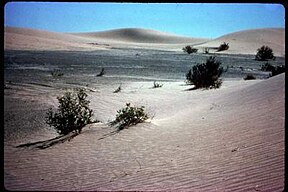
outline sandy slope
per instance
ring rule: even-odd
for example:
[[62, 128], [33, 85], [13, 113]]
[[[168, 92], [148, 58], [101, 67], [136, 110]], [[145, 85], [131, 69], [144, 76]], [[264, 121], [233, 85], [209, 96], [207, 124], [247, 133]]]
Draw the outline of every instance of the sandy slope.
[[[160, 89], [151, 89], [152, 83], [139, 82], [123, 85], [123, 91], [117, 94], [112, 93], [113, 89], [109, 87], [89, 94], [91, 105], [100, 120], [106, 122], [114, 117], [116, 110], [124, 106], [125, 102], [130, 102], [146, 106], [150, 114], [155, 115], [151, 122], [138, 125], [115, 135], [99, 140], [105, 134], [113, 130], [103, 123], [89, 125], [84, 129], [82, 134], [70, 141], [44, 150], [17, 149], [12, 146], [18, 144], [4, 145], [4, 183], [6, 188], [12, 190], [18, 189], [27, 190], [163, 190], [198, 191], [282, 191], [284, 186], [284, 111], [285, 73], [266, 80], [244, 81], [225, 81], [220, 89], [185, 91], [188, 87], [180, 83], [167, 83]], [[56, 101], [49, 98], [45, 100], [52, 105]], [[34, 141], [43, 138], [35, 137]]]
[[[281, 28], [265, 28], [263, 29], [258, 29], [241, 31], [225, 35], [220, 37], [216, 39], [200, 45], [195, 47], [201, 48], [206, 47], [217, 47], [224, 42], [229, 43], [229, 48], [227, 51], [223, 51], [222, 53], [233, 54], [251, 54], [255, 55], [258, 48], [264, 45], [268, 46], [272, 48], [275, 55], [280, 56], [285, 56], [285, 29]], [[209, 52], [213, 52], [212, 50]]]
[[100, 32], [90, 33], [76, 33], [75, 35], [86, 37], [99, 38], [103, 38], [103, 39], [119, 41], [123, 42], [140, 43], [165, 44], [173, 44], [190, 43], [194, 44], [201, 43], [207, 41], [207, 39], [196, 38], [184, 37], [171, 34], [158, 31], [154, 30], [145, 29], [137, 28], [125, 28], [123, 29], [118, 29]]
[[20, 28], [9, 27], [5, 27], [5, 34], [4, 49], [21, 50], [25, 49], [32, 50], [78, 50], [82, 51], [115, 48], [148, 48], [179, 51], [182, 52], [182, 48], [188, 44], [200, 49], [199, 52], [202, 52], [203, 48], [208, 47], [217, 47], [224, 42], [228, 42], [230, 47], [229, 50], [220, 53], [235, 54], [250, 54], [255, 55], [257, 49], [263, 45], [266, 45], [272, 48], [276, 56], [285, 56], [285, 29], [275, 29], [271, 28], [242, 31], [225, 35], [216, 39], [212, 40], [197, 38], [184, 37], [153, 30], [134, 28], [130, 28], [118, 29], [107, 31], [88, 33], [74, 33], [70, 34], [66, 33], [56, 33], [44, 31]]
[[199, 44], [207, 41], [207, 39], [182, 37], [152, 30], [132, 28], [114, 30], [101, 32], [89, 33], [57, 33], [45, 31], [30, 29], [10, 27], [5, 27], [4, 49], [21, 50], [78, 50], [82, 51], [93, 50], [116, 47], [148, 48], [165, 49], [180, 49], [187, 44]]

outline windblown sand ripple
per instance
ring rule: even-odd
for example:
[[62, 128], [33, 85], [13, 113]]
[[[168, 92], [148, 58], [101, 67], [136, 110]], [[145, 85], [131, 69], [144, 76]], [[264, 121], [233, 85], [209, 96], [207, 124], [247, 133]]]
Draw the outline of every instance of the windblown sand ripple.
[[[115, 94], [107, 89], [89, 93], [92, 108], [103, 123], [92, 124], [85, 127], [82, 133], [70, 141], [42, 150], [26, 148], [14, 148], [17, 144], [45, 139], [45, 134], [28, 139], [17, 140], [17, 142], [7, 142], [4, 146], [4, 186], [10, 190], [102, 190], [117, 191], [121, 190], [204, 191], [282, 191], [284, 187], [284, 113], [285, 73], [266, 80], [244, 81], [225, 81], [220, 89], [185, 91], [186, 87], [177, 82], [166, 83], [161, 89], [151, 89], [151, 83], [143, 82], [137, 82], [127, 85], [125, 91]], [[154, 119], [100, 140], [99, 139], [114, 129], [105, 124], [109, 119], [113, 118], [116, 112], [126, 102], [146, 105], [149, 113], [155, 115]], [[50, 106], [55, 102], [54, 96], [43, 100], [45, 94], [33, 97], [36, 101], [45, 101], [43, 105]], [[44, 88], [38, 89], [36, 84], [30, 92], [43, 92]], [[46, 140], [51, 138], [53, 130], [46, 136]], [[17, 93], [30, 93], [23, 90]]]

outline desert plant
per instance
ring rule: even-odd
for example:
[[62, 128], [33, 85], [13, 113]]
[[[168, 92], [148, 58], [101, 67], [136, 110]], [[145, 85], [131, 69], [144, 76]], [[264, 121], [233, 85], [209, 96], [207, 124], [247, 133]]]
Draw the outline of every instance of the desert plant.
[[163, 86], [163, 84], [157, 83], [155, 80], [153, 83], [153, 88], [159, 88]]
[[139, 107], [133, 106], [132, 107], [130, 103], [126, 103], [126, 107], [121, 109], [117, 111], [116, 119], [114, 121], [110, 122], [111, 127], [112, 126], [116, 125], [119, 131], [130, 126], [135, 125], [139, 123], [141, 123], [148, 119], [148, 114], [145, 113], [144, 109], [145, 107], [143, 106]]
[[274, 69], [275, 71], [275, 67], [267, 62], [268, 63], [266, 63], [262, 65], [261, 66], [261, 70], [264, 71], [271, 71], [271, 73]]
[[273, 51], [270, 47], [266, 46], [263, 45], [263, 46], [257, 49], [257, 53], [256, 54], [255, 59], [261, 61], [265, 61], [271, 59], [275, 60], [274, 53], [273, 55]]
[[104, 68], [102, 68], [100, 73], [95, 76], [100, 77], [104, 75], [105, 73]]
[[269, 71], [271, 72], [271, 76], [273, 76], [277, 75], [281, 73], [284, 73], [285, 71], [285, 65], [276, 66], [276, 67], [272, 65], [267, 62], [267, 63], [261, 66], [261, 70], [264, 71]]
[[280, 65], [282, 66], [276, 66], [274, 70], [272, 70], [272, 76], [278, 75], [278, 74], [286, 72], [285, 71], [285, 65]]
[[186, 75], [186, 77], [187, 83], [191, 83], [194, 84], [196, 89], [199, 88], [218, 88], [222, 85], [222, 80], [220, 79], [219, 78], [223, 72], [223, 67], [220, 67], [221, 63], [221, 62], [216, 60], [215, 57], [210, 56], [207, 60], [206, 63], [198, 64], [194, 66], [190, 69]]
[[203, 47], [203, 51], [205, 54], [209, 54], [209, 50], [211, 50], [207, 47], [205, 47], [204, 49]]
[[223, 43], [219, 46], [217, 50], [218, 52], [221, 51], [228, 50], [229, 49], [229, 45], [227, 44], [230, 44], [225, 42]]
[[52, 71], [51, 74], [53, 77], [61, 77], [65, 74], [61, 72], [58, 70], [54, 70], [56, 71]]
[[188, 45], [189, 46], [184, 46], [186, 47], [182, 48], [183, 51], [189, 54], [194, 53], [195, 53], [199, 50], [195, 48], [192, 48], [192, 47]]
[[255, 76], [251, 74], [248, 74], [242, 79], [247, 80], [253, 80], [257, 78]]
[[61, 97], [57, 97], [59, 104], [57, 111], [58, 112], [53, 112], [52, 108], [49, 109], [47, 113], [46, 119], [46, 123], [55, 128], [59, 134], [67, 134], [70, 132], [75, 131], [79, 133], [80, 133], [82, 129], [85, 125], [93, 122], [91, 119], [93, 113], [92, 109], [89, 108], [89, 105], [90, 101], [86, 100], [87, 96], [87, 95], [83, 89], [78, 89], [74, 92], [65, 92], [63, 96]]
[[117, 93], [121, 91], [122, 89], [120, 84], [119, 87], [112, 93]]

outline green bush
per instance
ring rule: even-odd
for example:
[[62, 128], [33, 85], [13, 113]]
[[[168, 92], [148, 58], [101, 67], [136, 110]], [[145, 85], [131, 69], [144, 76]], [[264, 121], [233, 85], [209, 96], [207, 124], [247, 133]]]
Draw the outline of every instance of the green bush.
[[262, 47], [257, 49], [257, 53], [256, 54], [255, 59], [261, 61], [265, 61], [271, 59], [275, 60], [273, 59], [275, 59], [273, 52], [273, 51], [270, 47], [266, 46], [262, 46]]
[[242, 79], [247, 80], [253, 80], [257, 78], [255, 76], [251, 74], [248, 74]]
[[229, 45], [227, 44], [230, 44], [225, 42], [219, 46], [217, 50], [218, 52], [221, 51], [228, 50], [229, 49]]
[[116, 125], [119, 131], [130, 126], [135, 125], [139, 123], [141, 123], [148, 119], [148, 115], [144, 112], [144, 106], [138, 107], [131, 106], [131, 104], [130, 103], [126, 103], [126, 107], [121, 109], [117, 111], [116, 119], [114, 121], [110, 122], [111, 127], [112, 126]]
[[87, 95], [83, 89], [77, 89], [76, 92], [67, 92], [61, 97], [57, 97], [59, 104], [57, 111], [58, 112], [53, 112], [51, 107], [48, 111], [46, 118], [46, 123], [55, 128], [59, 134], [67, 134], [70, 132], [75, 131], [79, 133], [80, 133], [82, 129], [85, 125], [90, 123], [92, 122], [91, 118], [93, 114], [93, 110], [89, 108], [89, 105], [90, 101], [86, 100]]
[[221, 62], [216, 60], [215, 57], [210, 56], [207, 60], [206, 63], [198, 64], [192, 67], [186, 75], [187, 84], [188, 83], [194, 84], [196, 89], [199, 88], [219, 88], [223, 82], [218, 78], [222, 75], [223, 71], [223, 67], [220, 67], [221, 63]]
[[192, 48], [192, 47], [188, 45], [189, 46], [187, 46], [181, 49], [183, 50], [183, 51], [189, 54], [194, 53], [195, 53], [199, 50], [195, 48]]

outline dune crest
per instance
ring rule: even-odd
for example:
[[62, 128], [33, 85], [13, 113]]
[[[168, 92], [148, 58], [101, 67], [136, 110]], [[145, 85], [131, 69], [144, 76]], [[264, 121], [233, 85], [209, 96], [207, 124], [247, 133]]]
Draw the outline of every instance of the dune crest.
[[[259, 47], [266, 45], [272, 48], [275, 55], [278, 56], [285, 56], [285, 28], [273, 28], [246, 30], [228, 34], [212, 40], [201, 38], [194, 38], [181, 36], [148, 29], [134, 28], [127, 28], [111, 30], [99, 32], [77, 33], [58, 33], [31, 29], [11, 27], [5, 27], [4, 32], [4, 50], [76, 50], [81, 51], [103, 49], [115, 47], [124, 48], [138, 48], [182, 51], [183, 46], [190, 45], [199, 49], [199, 52], [205, 48], [213, 48], [218, 47], [221, 43], [225, 42], [229, 43], [230, 48], [227, 50], [219, 53], [232, 54], [248, 54], [255, 55]], [[210, 49], [210, 52], [215, 52], [215, 49]]]
[[106, 31], [90, 33], [80, 33], [74, 34], [78, 36], [97, 38], [101, 38], [113, 40], [126, 42], [141, 43], [159, 43], [170, 44], [177, 43], [175, 44], [184, 43], [193, 43], [193, 44], [207, 41], [207, 39], [201, 38], [193, 38], [181, 36], [173, 35], [175, 34], [166, 33], [159, 31], [147, 29], [137, 28], [125, 28], [121, 29], [118, 29]]
[[263, 29], [259, 29], [247, 30], [231, 33], [220, 37], [203, 44], [197, 46], [198, 48], [211, 47], [209, 48], [217, 47], [224, 42], [229, 43], [229, 49], [223, 52], [229, 54], [252, 54], [252, 55], [256, 54], [258, 48], [264, 45], [271, 47], [273, 51], [276, 56], [285, 56], [285, 28], [265, 28]]

